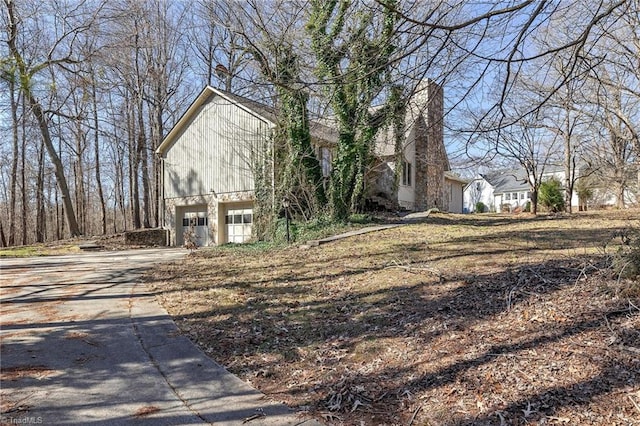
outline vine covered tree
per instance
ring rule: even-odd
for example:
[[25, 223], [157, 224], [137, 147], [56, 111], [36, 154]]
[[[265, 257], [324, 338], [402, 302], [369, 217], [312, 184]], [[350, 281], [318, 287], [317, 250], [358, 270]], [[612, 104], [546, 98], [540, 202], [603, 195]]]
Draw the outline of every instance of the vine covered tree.
[[396, 0], [381, 1], [379, 7], [364, 7], [361, 3], [345, 0], [337, 1], [312, 0], [310, 17], [307, 26], [313, 52], [317, 61], [317, 73], [335, 116], [338, 133], [338, 144], [329, 186], [329, 202], [332, 216], [336, 219], [345, 219], [352, 212], [362, 207], [365, 193], [365, 173], [369, 165], [376, 134], [384, 123], [377, 112], [372, 112], [373, 103], [389, 83], [392, 65], [391, 58], [396, 49], [393, 43], [396, 32], [397, 15], [394, 11]]

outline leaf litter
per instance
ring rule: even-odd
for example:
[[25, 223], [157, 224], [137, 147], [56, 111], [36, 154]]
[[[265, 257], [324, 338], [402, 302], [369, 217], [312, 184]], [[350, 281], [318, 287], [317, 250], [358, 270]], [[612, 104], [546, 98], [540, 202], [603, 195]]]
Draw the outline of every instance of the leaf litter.
[[623, 291], [631, 284], [610, 273], [611, 255], [616, 249], [615, 234], [638, 225], [638, 210], [631, 211], [583, 213], [564, 217], [431, 215], [425, 222], [354, 237], [320, 247], [273, 249], [265, 251], [203, 249], [180, 263], [162, 265], [147, 277], [148, 283], [182, 330], [212, 358], [267, 395], [333, 425], [533, 425], [640, 425], [640, 295]]

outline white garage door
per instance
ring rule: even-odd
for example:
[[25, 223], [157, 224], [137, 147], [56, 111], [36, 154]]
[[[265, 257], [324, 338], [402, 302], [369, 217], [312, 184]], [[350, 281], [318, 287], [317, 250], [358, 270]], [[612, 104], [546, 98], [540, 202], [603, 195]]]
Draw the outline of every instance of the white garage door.
[[196, 244], [198, 246], [204, 246], [208, 245], [208, 220], [206, 211], [185, 211], [183, 215], [182, 221], [183, 239], [182, 243], [184, 244], [184, 232], [192, 228], [195, 234]]
[[251, 238], [252, 225], [253, 221], [253, 213], [252, 209], [228, 209], [225, 219], [225, 223], [227, 227], [227, 241], [230, 243], [243, 243], [247, 241]]

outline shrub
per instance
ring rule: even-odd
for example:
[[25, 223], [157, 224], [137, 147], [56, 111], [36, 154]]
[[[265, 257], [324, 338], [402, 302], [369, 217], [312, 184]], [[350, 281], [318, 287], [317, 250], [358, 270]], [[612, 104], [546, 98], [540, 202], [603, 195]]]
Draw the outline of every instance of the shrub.
[[193, 226], [189, 226], [184, 232], [183, 236], [184, 242], [183, 246], [192, 252], [198, 248], [198, 244], [199, 236], [197, 235]]
[[622, 245], [614, 256], [612, 264], [613, 269], [617, 277], [625, 279], [633, 279], [640, 276], [640, 236], [627, 233], [621, 233]]
[[484, 203], [480, 201], [478, 201], [475, 205], [475, 212], [478, 213], [482, 213], [486, 211], [486, 207]]
[[561, 182], [555, 178], [550, 179], [550, 180], [543, 182], [540, 186], [538, 194], [538, 202], [550, 212], [558, 212], [564, 210], [565, 204], [563, 191]]
[[372, 216], [368, 214], [360, 213], [354, 213], [349, 216], [348, 221], [349, 223], [360, 224], [368, 224], [374, 222], [374, 220]]

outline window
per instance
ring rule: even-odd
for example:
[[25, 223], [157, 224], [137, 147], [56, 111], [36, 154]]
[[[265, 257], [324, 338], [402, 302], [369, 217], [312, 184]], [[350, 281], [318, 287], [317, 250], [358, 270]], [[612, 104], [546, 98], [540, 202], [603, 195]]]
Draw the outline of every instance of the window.
[[504, 194], [504, 198], [506, 201], [510, 201], [511, 199], [511, 195], [510, 193], [506, 193]]
[[410, 162], [404, 161], [402, 163], [402, 179], [401, 184], [404, 186], [411, 186], [412, 184], [412, 166]]
[[208, 220], [206, 212], [185, 212], [182, 221], [182, 227], [199, 226], [208, 226]]
[[512, 194], [512, 199], [517, 201], [518, 199], [518, 194], [517, 192]]
[[330, 149], [326, 147], [322, 147], [320, 150], [321, 161], [322, 173], [324, 178], [328, 178], [330, 176], [332, 163], [332, 154]]
[[251, 209], [245, 209], [243, 210], [230, 210], [229, 213], [225, 217], [225, 223], [228, 225], [252, 224], [252, 218], [253, 214]]

